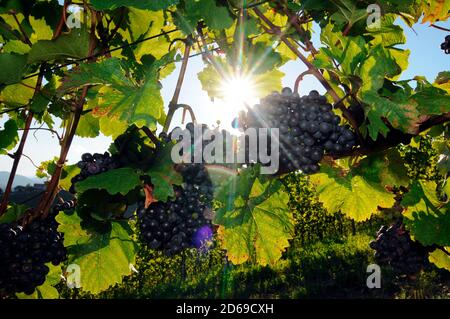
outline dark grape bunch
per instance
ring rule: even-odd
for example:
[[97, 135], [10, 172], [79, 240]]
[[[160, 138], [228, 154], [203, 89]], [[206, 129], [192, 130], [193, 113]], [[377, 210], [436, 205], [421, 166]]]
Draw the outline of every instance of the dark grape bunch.
[[280, 156], [280, 171], [291, 171], [299, 169], [306, 173], [315, 173], [319, 171], [319, 163], [325, 154], [341, 154], [351, 151], [357, 144], [354, 134], [348, 126], [340, 126], [341, 118], [332, 112], [332, 105], [328, 103], [325, 96], [321, 96], [317, 91], [313, 90], [306, 96], [301, 97], [289, 88], [284, 88], [281, 93], [275, 92], [261, 100], [260, 104], [255, 106], [247, 112], [241, 112], [238, 119], [234, 121], [235, 126], [243, 129], [252, 128], [279, 128]]
[[83, 154], [80, 161], [76, 165], [82, 170], [78, 175], [74, 176], [71, 180], [72, 185], [70, 189], [70, 193], [76, 193], [75, 187], [75, 183], [83, 180], [90, 176], [99, 174], [108, 171], [108, 170], [118, 168], [119, 164], [115, 155], [111, 156], [108, 152], [102, 153], [104, 154], [96, 153], [92, 154], [88, 153]]
[[206, 170], [205, 166], [201, 164], [182, 164], [177, 167], [183, 177], [184, 183], [183, 187], [177, 186], [174, 187], [175, 197], [167, 202], [154, 202], [146, 210], [142, 203], [138, 209], [139, 225], [141, 240], [147, 244], [150, 248], [164, 251], [169, 256], [177, 254], [186, 248], [191, 248], [195, 247], [200, 248], [201, 244], [211, 239], [212, 234], [211, 221], [207, 216], [211, 209], [211, 203], [213, 195], [213, 187]]
[[66, 250], [63, 244], [63, 235], [57, 231], [58, 224], [55, 219], [57, 211], [53, 210], [45, 219], [36, 219], [25, 227], [20, 226], [16, 223], [8, 223], [0, 224], [0, 292], [7, 294], [13, 294], [19, 292], [30, 294], [34, 292], [35, 288], [43, 284], [49, 271], [47, 264], [51, 262], [53, 265], [57, 265], [66, 260]]
[[450, 35], [448, 35], [445, 37], [445, 41], [441, 44], [441, 48], [446, 54], [450, 54]]
[[389, 227], [383, 225], [377, 233], [377, 238], [370, 243], [370, 247], [375, 250], [375, 259], [381, 264], [389, 264], [397, 274], [413, 275], [420, 271], [427, 263], [427, 250], [424, 246], [417, 242], [413, 241], [401, 222], [397, 222]]

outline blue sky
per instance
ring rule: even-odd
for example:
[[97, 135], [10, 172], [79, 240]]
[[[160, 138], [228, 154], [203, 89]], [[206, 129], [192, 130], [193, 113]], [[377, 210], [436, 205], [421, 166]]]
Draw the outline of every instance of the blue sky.
[[[440, 45], [447, 33], [425, 25], [419, 24], [414, 25], [414, 31], [402, 23], [408, 41], [404, 47], [411, 50], [409, 61], [409, 68], [402, 75], [402, 79], [409, 79], [417, 75], [422, 75], [432, 82], [440, 70], [450, 70], [450, 55], [445, 55], [440, 49]], [[202, 91], [200, 83], [196, 74], [203, 69], [203, 62], [199, 56], [190, 60], [184, 84], [180, 97], [179, 102], [191, 105], [195, 112], [198, 121], [211, 125], [215, 124], [218, 119], [222, 122], [221, 126], [227, 129], [229, 124], [235, 115], [224, 103], [213, 103], [209, 98], [206, 92]], [[30, 156], [36, 164], [58, 155], [59, 151], [58, 139], [46, 131], [40, 131], [29, 135], [28, 142], [24, 150], [24, 154]], [[94, 139], [76, 137], [68, 156], [69, 163], [76, 163], [84, 152], [104, 152], [109, 146], [112, 139], [102, 136]], [[306, 70], [305, 66], [299, 61], [292, 61], [280, 68], [285, 74], [282, 85], [293, 87], [296, 77], [302, 72]], [[161, 82], [163, 86], [162, 93], [166, 107], [173, 93], [178, 75], [179, 65], [177, 65], [177, 70]], [[300, 87], [300, 95], [306, 94], [313, 89], [324, 92], [320, 84], [311, 76], [306, 76]], [[32, 177], [35, 173], [35, 169], [28, 159], [23, 157], [19, 165], [18, 174]], [[11, 171], [12, 161], [8, 156], [0, 156], [0, 171]], [[181, 111], [175, 115], [172, 124], [181, 125]], [[314, 34], [313, 41], [317, 47], [320, 42], [318, 34]], [[439, 24], [444, 27], [450, 28], [450, 21]], [[0, 120], [0, 126], [5, 122], [5, 117]]]

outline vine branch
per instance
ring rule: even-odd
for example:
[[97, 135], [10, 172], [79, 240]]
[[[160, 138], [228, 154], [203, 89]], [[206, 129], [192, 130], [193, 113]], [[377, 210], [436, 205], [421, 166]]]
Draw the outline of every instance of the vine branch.
[[22, 34], [23, 40], [24, 42], [30, 46], [32, 46], [32, 44], [30, 40], [22, 26], [17, 17], [16, 12], [15, 10], [10, 10], [10, 15], [11, 13], [14, 19], [17, 24], [21, 34]]
[[[85, 86], [82, 90], [81, 94], [75, 106], [75, 110], [72, 115], [71, 120], [68, 126], [68, 131], [63, 140], [59, 158], [55, 170], [37, 207], [28, 219], [23, 222], [27, 223], [39, 216], [45, 217], [47, 216], [51, 206], [55, 199], [57, 194], [58, 186], [62, 171], [64, 165], [80, 120], [82, 114], [85, 101], [89, 88], [89, 86]], [[96, 22], [95, 13], [92, 9], [90, 40], [89, 41], [89, 50], [88, 55], [91, 56], [95, 49], [97, 43], [97, 39], [95, 35]], [[93, 61], [94, 59], [89, 60]]]
[[184, 52], [183, 59], [174, 94], [169, 104], [169, 108], [163, 130], [166, 134], [167, 133], [174, 114], [177, 108], [179, 98], [186, 71], [190, 53], [191, 47], [191, 41], [186, 41], [186, 43]]
[[[10, 194], [12, 190], [12, 187], [20, 160], [22, 156], [23, 150], [26, 142], [33, 117], [33, 111], [29, 110], [25, 120], [25, 124], [19, 145], [17, 150], [14, 155], [14, 159], [13, 164], [3, 196], [0, 206], [0, 216], [4, 214], [6, 210], [8, 203]], [[40, 73], [38, 77], [35, 89], [34, 95], [36, 95], [39, 91], [42, 84], [43, 76], [44, 76], [45, 64], [42, 64], [40, 68]]]
[[302, 72], [296, 79], [294, 86], [294, 93], [298, 93], [300, 83], [306, 75], [311, 74], [310, 70], [305, 70], [307, 71]]
[[70, 6], [71, 0], [64, 0], [64, 2], [60, 19], [53, 35], [52, 39], [54, 40], [58, 38], [61, 35], [63, 27], [66, 23], [67, 6], [68, 8], [69, 4]]
[[154, 134], [148, 127], [144, 126], [143, 128], [142, 126], [142, 130], [152, 142], [156, 145], [160, 144], [160, 142], [156, 136]]
[[429, 26], [443, 31], [445, 31], [450, 32], [450, 29], [446, 28], [433, 24], [432, 24]]

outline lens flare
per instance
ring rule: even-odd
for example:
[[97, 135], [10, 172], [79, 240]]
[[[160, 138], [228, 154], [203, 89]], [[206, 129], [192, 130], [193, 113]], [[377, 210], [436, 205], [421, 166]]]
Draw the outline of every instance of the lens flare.
[[223, 82], [221, 90], [223, 100], [226, 104], [228, 108], [232, 109], [233, 111], [240, 110], [244, 109], [246, 104], [251, 105], [257, 102], [258, 99], [255, 84], [250, 77], [246, 76], [238, 75], [234, 75]]
[[213, 232], [211, 228], [211, 227], [206, 225], [198, 229], [195, 233], [193, 237], [193, 241], [196, 248], [202, 250], [208, 250], [209, 248], [212, 244], [213, 236]]

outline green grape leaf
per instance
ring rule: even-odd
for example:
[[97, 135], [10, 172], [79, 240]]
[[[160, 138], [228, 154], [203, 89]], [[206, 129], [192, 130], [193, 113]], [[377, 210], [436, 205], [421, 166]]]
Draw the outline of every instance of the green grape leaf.
[[90, 176], [84, 180], [77, 183], [76, 186], [76, 190], [79, 192], [84, 192], [90, 189], [105, 189], [109, 193], [113, 195], [119, 193], [125, 195], [130, 191], [141, 184], [140, 178], [138, 173], [132, 168], [128, 167], [115, 169], [96, 175]]
[[[391, 56], [395, 61], [395, 63], [402, 69], [400, 70], [405, 70], [408, 68], [409, 62], [409, 57], [411, 52], [409, 49], [405, 50], [399, 49], [394, 47], [390, 48], [388, 48], [388, 51]], [[398, 80], [401, 74], [399, 74], [392, 77], [393, 80]]]
[[127, 7], [134, 7], [134, 8], [151, 10], [153, 11], [164, 10], [173, 5], [178, 3], [180, 0], [153, 0], [149, 1], [135, 0], [91, 0], [90, 2], [95, 9], [100, 10], [110, 10], [115, 9], [122, 6]]
[[450, 246], [450, 204], [440, 202], [436, 193], [436, 183], [431, 181], [415, 181], [412, 185], [410, 190], [404, 197], [401, 203], [404, 208], [405, 223], [407, 227], [416, 240], [420, 241], [422, 244], [427, 245], [437, 244], [443, 246]]
[[430, 253], [429, 256], [429, 261], [435, 265], [439, 268], [445, 269], [449, 271], [450, 271], [450, 247], [444, 247], [444, 248], [447, 252], [447, 253], [441, 250], [442, 249], [437, 249]]
[[375, 183], [379, 183], [384, 186], [394, 187], [395, 186], [407, 186], [409, 183], [409, 179], [407, 173], [407, 169], [399, 152], [395, 149], [391, 149], [381, 153], [372, 154], [359, 162], [359, 167], [355, 169], [364, 175], [367, 179], [372, 181]]
[[428, 0], [421, 2], [423, 12], [423, 16], [422, 23], [428, 22], [433, 23], [437, 21], [446, 21], [450, 16], [450, 2], [445, 0]]
[[105, 290], [109, 287], [117, 283], [121, 283], [123, 277], [131, 274], [130, 265], [135, 263], [135, 259], [136, 249], [135, 244], [132, 240], [132, 230], [126, 222], [122, 221], [115, 221], [111, 222], [110, 231], [100, 233], [84, 230], [80, 224], [81, 219], [77, 213], [70, 215], [61, 212], [57, 217], [60, 224], [58, 230], [64, 232], [65, 236], [65, 241], [68, 251], [69, 264], [77, 264], [80, 268], [80, 285], [83, 290], [94, 294]]
[[151, 181], [154, 187], [153, 190], [153, 195], [156, 200], [165, 201], [170, 197], [174, 197], [173, 185], [181, 185], [183, 181], [181, 174], [174, 170], [174, 164], [171, 158], [171, 151], [172, 147], [168, 146], [163, 148], [159, 150], [158, 156], [152, 164], [150, 168], [146, 172], [146, 174], [151, 177]]
[[198, 21], [203, 20], [209, 28], [218, 30], [223, 29], [227, 29], [232, 26], [234, 21], [229, 12], [227, 7], [219, 5], [218, 6], [216, 1], [204, 0], [186, 0], [184, 3], [184, 10], [178, 10], [174, 21], [177, 26], [187, 34], [191, 34], [196, 27]]
[[7, 208], [6, 212], [2, 215], [0, 217], [0, 224], [3, 223], [10, 223], [18, 220], [23, 217], [26, 213], [28, 208], [27, 206], [13, 203], [11, 203]]
[[100, 132], [100, 128], [99, 119], [95, 117], [92, 114], [88, 113], [81, 116], [76, 132], [76, 136], [77, 135], [81, 137], [88, 137], [93, 138], [98, 136]]
[[4, 128], [0, 130], [0, 154], [7, 154], [7, 151], [11, 150], [17, 143], [19, 139], [18, 134], [18, 127], [16, 121], [12, 119], [10, 119], [4, 123]]
[[63, 83], [58, 89], [60, 95], [64, 95], [68, 91], [89, 85], [106, 85], [119, 88], [133, 86], [134, 84], [125, 74], [126, 70], [126, 66], [124, 62], [117, 58], [111, 58], [99, 63], [88, 63], [80, 64], [79, 68], [75, 68], [63, 79]]
[[363, 19], [368, 15], [365, 9], [360, 9], [356, 7], [354, 1], [348, 0], [335, 0], [334, 3], [337, 7], [338, 11], [333, 14], [330, 18], [335, 21], [341, 24], [347, 23], [352, 25], [359, 21]]
[[22, 77], [26, 72], [28, 68], [27, 61], [27, 55], [23, 55], [14, 53], [0, 53], [0, 67], [2, 71], [0, 74], [0, 84], [7, 84], [16, 83], [21, 81]]
[[416, 134], [420, 123], [419, 114], [415, 102], [401, 95], [397, 95], [393, 94], [390, 98], [384, 97], [373, 91], [362, 92], [361, 96], [363, 101], [370, 106], [366, 111], [369, 122], [368, 129], [370, 137], [374, 140], [376, 140], [379, 133], [386, 136], [389, 129], [383, 121], [382, 118], [386, 118], [392, 126], [406, 133]]
[[69, 58], [83, 58], [88, 54], [89, 38], [89, 33], [83, 27], [78, 29], [72, 29], [69, 34], [64, 34], [54, 40], [40, 40], [33, 45], [28, 55], [28, 63], [34, 63], [53, 60], [59, 60]]
[[59, 187], [60, 187], [68, 192], [72, 184], [71, 179], [80, 173], [80, 168], [78, 168], [76, 164], [72, 165], [65, 165], [61, 174], [61, 177], [59, 183]]
[[64, 246], [67, 247], [85, 244], [89, 242], [91, 234], [89, 230], [85, 229], [81, 226], [83, 221], [77, 212], [67, 213], [63, 211], [56, 216], [56, 220], [59, 224], [58, 229], [59, 232], [64, 233]]
[[402, 70], [389, 50], [385, 48], [381, 45], [377, 45], [369, 51], [369, 55], [364, 60], [358, 70], [358, 74], [361, 79], [363, 84], [361, 88], [361, 92], [375, 92], [382, 87], [386, 77], [393, 77], [401, 73]]
[[159, 75], [159, 69], [164, 65], [173, 61], [174, 51], [149, 65], [145, 71], [145, 78], [142, 84], [135, 83], [126, 76], [127, 67], [122, 61], [116, 58], [108, 59], [100, 63], [92, 64], [81, 64], [80, 67], [70, 73], [65, 79], [63, 84], [59, 89], [61, 94], [70, 90], [87, 85], [106, 85], [99, 90], [100, 94], [98, 109], [96, 112], [105, 113], [112, 117], [117, 117], [121, 120], [131, 124], [135, 124], [140, 127], [145, 125], [155, 129], [158, 120], [161, 124], [165, 118], [163, 106], [163, 102], [160, 91], [161, 87], [158, 81]]
[[[354, 37], [349, 36], [345, 37], [339, 32], [333, 32], [333, 24], [329, 24], [321, 30], [321, 40], [328, 46], [320, 49], [320, 53], [325, 54], [326, 56], [335, 60], [341, 65], [343, 73], [349, 75], [353, 74], [358, 66], [363, 62], [367, 55], [366, 42], [362, 36]], [[331, 60], [325, 60], [322, 56], [321, 61], [313, 62], [316, 64], [327, 64], [331, 69], [335, 70], [334, 66], [331, 62]]]
[[23, 55], [28, 53], [31, 49], [31, 47], [23, 42], [19, 40], [9, 40], [3, 47], [3, 52], [8, 53], [16, 53], [21, 54]]
[[5, 103], [14, 106], [28, 105], [29, 101], [33, 98], [34, 94], [34, 88], [36, 84], [37, 76], [32, 78], [28, 78], [20, 82], [22, 83], [11, 84], [3, 88], [0, 95], [0, 100]]
[[357, 168], [347, 172], [336, 169], [324, 164], [322, 165], [320, 173], [310, 176], [311, 181], [315, 187], [321, 201], [326, 209], [332, 213], [340, 211], [344, 214], [356, 221], [363, 221], [368, 219], [377, 211], [378, 207], [388, 208], [393, 206], [395, 202], [394, 195], [386, 190], [380, 183], [374, 181], [374, 175], [377, 175], [376, 179], [380, 179], [381, 173], [376, 174], [373, 170], [359, 172]]
[[[130, 12], [131, 26], [131, 39], [137, 39], [148, 38], [156, 35], [163, 31], [172, 31], [174, 26], [166, 24], [166, 20], [162, 11], [153, 12], [149, 12], [145, 10], [138, 10], [136, 9]], [[146, 55], [150, 55], [156, 59], [162, 59], [170, 50], [181, 48], [182, 42], [174, 41], [173, 43], [171, 39], [181, 38], [183, 35], [181, 31], [175, 31], [169, 35], [155, 38], [149, 41], [145, 41], [138, 43], [133, 52], [137, 60], [144, 63], [143, 59]], [[168, 64], [173, 66], [175, 64]]]
[[111, 136], [113, 140], [114, 139], [116, 138], [127, 130], [128, 126], [126, 122], [121, 121], [116, 118], [106, 117], [108, 116], [103, 116], [99, 118], [99, 120], [100, 132], [106, 136]]
[[30, 104], [30, 109], [35, 113], [41, 113], [45, 111], [49, 103], [49, 98], [45, 97], [40, 91], [39, 93], [35, 94]]
[[33, 44], [40, 40], [51, 40], [53, 36], [53, 32], [51, 27], [47, 25], [47, 24], [44, 18], [40, 19], [36, 19], [35, 17], [31, 16], [29, 16], [29, 18], [30, 24], [33, 30], [33, 32], [31, 35], [30, 40]]
[[[292, 237], [294, 220], [293, 214], [288, 207], [289, 196], [284, 190], [283, 186], [278, 180], [263, 182], [252, 174], [243, 174], [231, 179], [229, 183], [224, 189], [232, 190], [227, 195], [219, 196], [223, 206], [217, 210], [214, 222], [219, 225], [218, 233], [222, 248], [226, 250], [229, 260], [236, 264], [240, 264], [250, 260], [262, 265], [273, 264], [281, 258], [282, 253], [289, 245], [289, 241]], [[242, 188], [248, 186], [243, 193], [234, 192], [235, 188]], [[233, 194], [244, 194], [244, 196], [233, 197]]]
[[[280, 54], [276, 52], [271, 48], [262, 43], [255, 43], [246, 50], [246, 64], [251, 66], [251, 70], [246, 71], [253, 75], [256, 74], [263, 74], [276, 68], [281, 65], [282, 61]], [[260, 57], [264, 57], [263, 59]]]
[[450, 198], [450, 180], [448, 179], [447, 179], [444, 186], [443, 185], [443, 190], [444, 194], [448, 197], [446, 198]]
[[393, 14], [386, 14], [381, 17], [381, 27], [377, 28], [368, 28], [368, 33], [366, 33], [374, 38], [370, 43], [374, 45], [380, 44], [387, 48], [392, 46], [406, 43], [406, 38], [403, 32], [402, 27], [393, 23], [397, 20], [397, 16]]
[[420, 90], [410, 98], [418, 104], [417, 109], [421, 115], [439, 115], [450, 111], [450, 94], [444, 90], [433, 86], [429, 86]]

